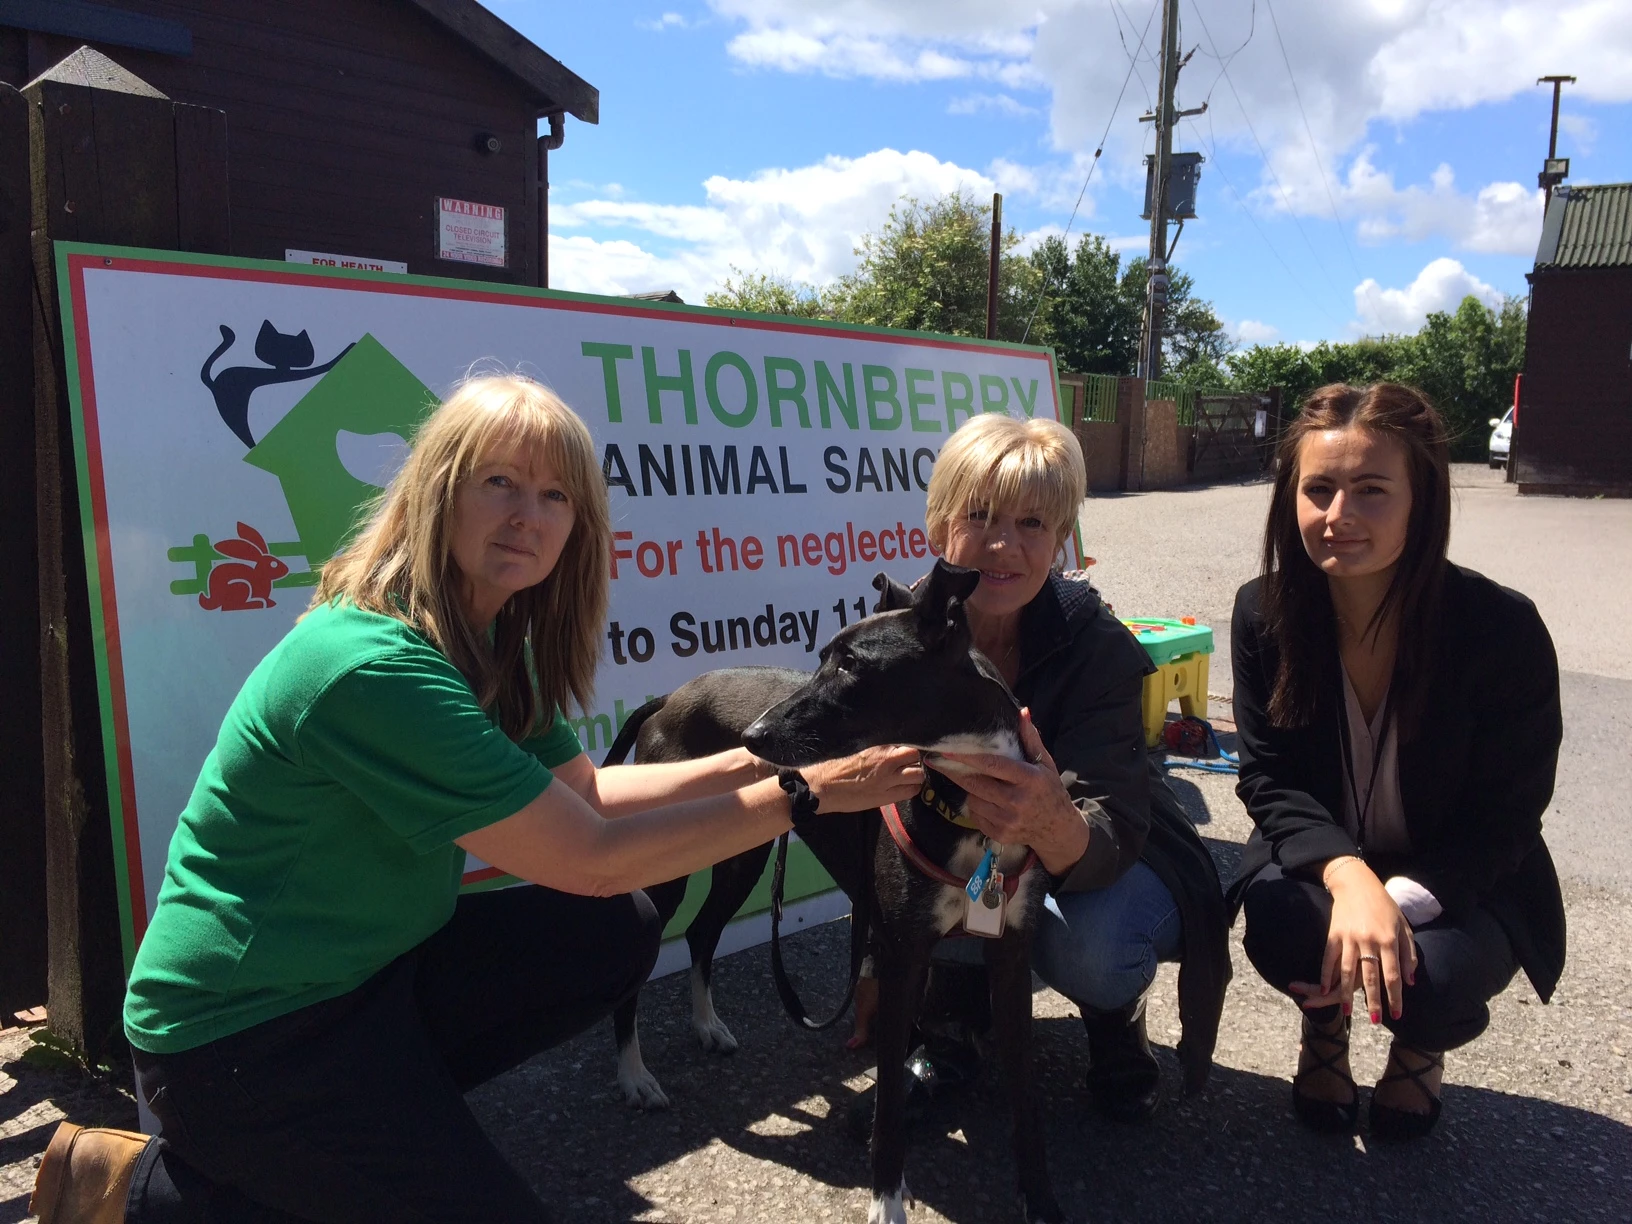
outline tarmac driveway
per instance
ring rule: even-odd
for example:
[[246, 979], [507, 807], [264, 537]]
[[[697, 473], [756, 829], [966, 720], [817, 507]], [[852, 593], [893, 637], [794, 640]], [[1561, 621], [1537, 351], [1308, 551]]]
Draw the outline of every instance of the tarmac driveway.
[[[1322, 1220], [1621, 1221], [1632, 1219], [1632, 1023], [1627, 984], [1632, 939], [1632, 847], [1626, 754], [1632, 738], [1632, 638], [1622, 626], [1632, 587], [1632, 502], [1517, 498], [1496, 472], [1461, 466], [1452, 557], [1533, 596], [1552, 630], [1564, 672], [1565, 750], [1546, 835], [1564, 879], [1570, 927], [1569, 966], [1551, 1007], [1540, 1006], [1522, 976], [1494, 1002], [1492, 1031], [1448, 1060], [1443, 1121], [1430, 1140], [1401, 1148], [1314, 1137], [1295, 1124], [1288, 1099], [1298, 1023], [1292, 1006], [1262, 985], [1235, 946], [1236, 966], [1211, 1085], [1195, 1099], [1176, 1099], [1174, 971], [1165, 966], [1151, 1005], [1151, 1036], [1162, 1044], [1169, 1098], [1151, 1124], [1119, 1129], [1087, 1112], [1080, 1088], [1086, 1045], [1071, 1004], [1042, 988], [1034, 998], [1050, 1154], [1057, 1191], [1075, 1220], [1182, 1221]], [[867, 1054], [844, 1051], [841, 1032], [813, 1035], [794, 1029], [776, 1003], [763, 947], [721, 961], [715, 998], [743, 1048], [729, 1059], [701, 1053], [689, 1032], [684, 974], [653, 983], [642, 998], [645, 1057], [675, 1103], [669, 1113], [635, 1114], [615, 1092], [609, 1025], [536, 1059], [472, 1094], [473, 1107], [507, 1154], [569, 1221], [862, 1221], [867, 1217], [866, 1151], [845, 1136], [844, 1106], [866, 1084]], [[1228, 621], [1235, 587], [1255, 570], [1267, 485], [1255, 484], [1092, 498], [1081, 519], [1096, 582], [1123, 615], [1195, 615], [1217, 632], [1212, 714], [1228, 724]], [[916, 1224], [1015, 1220], [1005, 1105], [990, 1089], [949, 1104], [909, 1151], [908, 1180], [918, 1198]], [[111, 1085], [12, 1061], [27, 1037], [0, 1040], [0, 1224], [21, 1219], [33, 1168], [57, 1118], [130, 1122], [130, 1102]], [[1224, 870], [1231, 868], [1250, 827], [1226, 776], [1178, 772], [1174, 783]], [[789, 968], [815, 999], [834, 998], [847, 963], [847, 932], [838, 922], [792, 938]], [[1355, 1036], [1356, 1073], [1364, 1083], [1379, 1073], [1387, 1043], [1363, 1025]]]

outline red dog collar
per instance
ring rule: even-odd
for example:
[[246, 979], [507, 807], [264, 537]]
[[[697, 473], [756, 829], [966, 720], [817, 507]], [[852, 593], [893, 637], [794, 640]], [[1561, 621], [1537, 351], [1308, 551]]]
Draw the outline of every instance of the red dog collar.
[[[881, 809], [885, 825], [895, 843], [909, 862], [921, 873], [938, 882], [962, 890], [968, 881], [957, 877], [926, 857], [913, 843], [896, 806], [892, 803]], [[1035, 851], [1028, 851], [1028, 856], [1018, 871], [1006, 875], [1003, 886], [1006, 897], [1012, 899], [1017, 891], [1021, 878], [1039, 861]]]

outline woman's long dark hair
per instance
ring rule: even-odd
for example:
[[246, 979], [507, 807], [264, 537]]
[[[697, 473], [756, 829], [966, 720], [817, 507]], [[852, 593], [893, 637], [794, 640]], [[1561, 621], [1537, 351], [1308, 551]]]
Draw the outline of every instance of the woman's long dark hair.
[[1448, 438], [1443, 420], [1422, 391], [1401, 384], [1379, 383], [1364, 387], [1334, 383], [1314, 390], [1304, 402], [1300, 414], [1279, 440], [1273, 493], [1265, 530], [1261, 606], [1268, 635], [1278, 649], [1279, 661], [1269, 705], [1270, 720], [1278, 726], [1305, 726], [1312, 720], [1320, 681], [1339, 648], [1328, 579], [1305, 551], [1296, 514], [1302, 440], [1315, 432], [1356, 427], [1399, 441], [1407, 454], [1412, 500], [1405, 543], [1389, 586], [1365, 633], [1377, 633], [1389, 619], [1410, 631], [1398, 633], [1391, 689], [1402, 740], [1415, 737], [1425, 694], [1445, 572], [1451, 513]]

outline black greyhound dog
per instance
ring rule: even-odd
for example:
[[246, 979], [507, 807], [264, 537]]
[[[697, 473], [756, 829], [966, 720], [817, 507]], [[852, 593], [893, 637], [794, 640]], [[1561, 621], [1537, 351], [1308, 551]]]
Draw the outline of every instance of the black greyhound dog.
[[[983, 948], [991, 980], [993, 1035], [1008, 1087], [1021, 1208], [1028, 1223], [1065, 1220], [1051, 1190], [1035, 1089], [1031, 1038], [1029, 945], [1047, 883], [1035, 859], [1024, 846], [989, 847], [980, 832], [958, 821], [965, 799], [950, 762], [931, 757], [925, 788], [911, 803], [886, 811], [882, 836], [877, 812], [821, 814], [798, 821], [797, 832], [877, 935], [874, 967], [881, 987], [877, 1025], [878, 1085], [871, 1143], [873, 1197], [868, 1224], [904, 1224], [906, 1059], [935, 943], [946, 934], [967, 928], [990, 934]], [[636, 742], [638, 760], [686, 759], [742, 743], [764, 760], [793, 769], [876, 745], [907, 744], [927, 752], [978, 751], [1020, 756], [1019, 706], [995, 667], [973, 645], [962, 605], [979, 582], [979, 573], [940, 563], [915, 593], [880, 574], [878, 613], [842, 630], [824, 649], [815, 675], [770, 668], [740, 668], [710, 673], [632, 714], [618, 740]], [[727, 1052], [737, 1045], [713, 1012], [709, 989], [711, 961], [721, 931], [764, 869], [768, 845], [716, 866], [709, 899], [687, 933], [693, 957], [693, 1024], [704, 1044]], [[632, 1000], [615, 1017], [624, 1091], [657, 1085], [640, 1063]], [[678, 908], [684, 880], [647, 891], [666, 918]]]

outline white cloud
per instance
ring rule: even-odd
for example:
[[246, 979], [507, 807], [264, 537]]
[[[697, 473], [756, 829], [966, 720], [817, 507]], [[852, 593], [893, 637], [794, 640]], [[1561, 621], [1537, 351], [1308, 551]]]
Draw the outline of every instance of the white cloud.
[[1392, 174], [1377, 170], [1371, 161], [1372, 150], [1368, 147], [1357, 156], [1338, 192], [1352, 215], [1358, 212], [1357, 232], [1362, 241], [1379, 242], [1396, 239], [1415, 241], [1432, 236], [1446, 237], [1462, 248], [1483, 253], [1533, 255], [1539, 238], [1542, 218], [1542, 193], [1517, 182], [1488, 183], [1471, 197], [1456, 189], [1454, 173], [1448, 164], [1441, 164], [1433, 173], [1428, 186], [1395, 187]]
[[734, 37], [727, 47], [731, 55], [746, 64], [792, 72], [819, 71], [837, 77], [862, 77], [905, 82], [964, 78], [973, 75], [977, 69], [969, 60], [928, 48], [899, 48], [882, 39], [836, 35], [825, 39], [788, 29], [755, 29]]
[[1369, 335], [1413, 333], [1420, 329], [1430, 311], [1453, 311], [1467, 295], [1471, 295], [1491, 306], [1499, 302], [1502, 295], [1493, 287], [1469, 273], [1458, 260], [1441, 257], [1427, 264], [1410, 285], [1402, 289], [1384, 288], [1374, 279], [1368, 278], [1355, 287], [1354, 296], [1360, 331]]
[[988, 166], [988, 174], [995, 182], [998, 190], [1006, 194], [1036, 194], [1040, 188], [1040, 179], [1037, 170], [1003, 158], [997, 158]]
[[1020, 117], [1038, 114], [1037, 109], [1021, 103], [1008, 94], [987, 94], [975, 93], [954, 98], [947, 106], [947, 113], [953, 115], [972, 115], [984, 113], [993, 113], [1011, 117]]
[[[1181, 129], [1186, 143], [1218, 144], [1256, 159], [1261, 140], [1273, 169], [1262, 172], [1263, 203], [1302, 215], [1331, 216], [1330, 193], [1341, 192], [1345, 166], [1375, 121], [1404, 122], [1425, 113], [1529, 96], [1544, 133], [1547, 98], [1534, 79], [1567, 64], [1580, 78], [1573, 95], [1590, 101], [1632, 101], [1632, 23], [1621, 0], [1280, 0], [1272, 21], [1265, 6], [1200, 2], [1183, 8], [1183, 42], [1200, 50], [1180, 76], [1179, 101], [1189, 107], [1210, 95], [1210, 115]], [[743, 64], [765, 69], [895, 81], [966, 79], [1037, 85], [1051, 92], [1050, 125], [1055, 147], [1080, 154], [1098, 144], [1142, 34], [1146, 59], [1154, 47], [1160, 24], [1141, 25], [1148, 11], [1088, 0], [872, 0], [708, 0], [715, 13], [740, 28], [727, 50]], [[1472, 198], [1482, 219], [1451, 236], [1473, 251], [1518, 251], [1520, 202], [1509, 183], [1494, 183]], [[1137, 187], [1144, 132], [1126, 120], [1149, 102], [1154, 68], [1142, 63], [1109, 136], [1103, 173]], [[1427, 218], [1448, 216], [1441, 200], [1425, 208], [1390, 199], [1381, 224], [1421, 228]], [[1375, 221], [1361, 201], [1340, 201], [1347, 221]], [[1228, 57], [1229, 78], [1222, 76], [1218, 55]]]
[[549, 236], [550, 281], [553, 288], [582, 292], [616, 295], [669, 287], [664, 281], [669, 271], [658, 258], [635, 243], [624, 240], [600, 241], [581, 235], [567, 235], [551, 232]]
[[1245, 344], [1272, 343], [1279, 339], [1280, 333], [1278, 328], [1270, 324], [1255, 320], [1247, 319], [1237, 324], [1233, 330], [1237, 339]]
[[855, 266], [854, 248], [865, 233], [877, 230], [903, 195], [929, 200], [961, 189], [980, 199], [1006, 182], [1005, 190], [1026, 191], [1024, 168], [999, 162], [988, 175], [921, 152], [883, 149], [855, 158], [831, 156], [815, 164], [789, 169], [769, 169], [743, 180], [714, 175], [703, 184], [707, 202], [702, 205], [664, 205], [617, 199], [594, 199], [551, 207], [551, 282], [557, 288], [614, 294], [674, 288], [689, 302], [699, 302], [737, 268], [823, 285]]
[[1597, 123], [1589, 117], [1565, 112], [1559, 115], [1559, 130], [1566, 137], [1565, 146], [1561, 151], [1568, 157], [1571, 153], [1589, 154], [1594, 150], [1599, 132]]
[[687, 28], [689, 24], [681, 14], [671, 11], [663, 13], [659, 18], [647, 20], [640, 20], [635, 23], [640, 28], [652, 31], [661, 31], [671, 28]]
[[836, 77], [867, 77], [897, 82], [972, 77], [998, 80], [1012, 86], [1036, 79], [1027, 61], [1041, 10], [1029, 10], [998, 0], [835, 0], [816, 7], [805, 0], [709, 0], [714, 11], [747, 27], [728, 44], [728, 53], [747, 65], [793, 72], [817, 72]]

